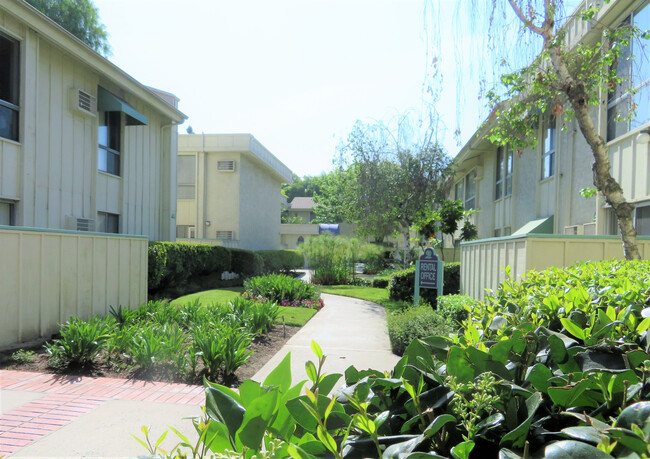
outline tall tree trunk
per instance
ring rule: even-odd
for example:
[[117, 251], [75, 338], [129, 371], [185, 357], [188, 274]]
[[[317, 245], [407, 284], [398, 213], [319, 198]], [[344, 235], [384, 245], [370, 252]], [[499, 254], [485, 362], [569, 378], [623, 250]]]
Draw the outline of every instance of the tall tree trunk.
[[636, 231], [633, 224], [634, 205], [628, 202], [624, 197], [622, 188], [616, 180], [611, 176], [609, 156], [605, 141], [599, 134], [589, 114], [589, 98], [583, 82], [572, 77], [563, 59], [561, 43], [554, 43], [555, 13], [555, 3], [551, 0], [545, 0], [545, 20], [541, 26], [534, 25], [532, 19], [528, 18], [514, 0], [508, 0], [514, 11], [527, 28], [543, 37], [544, 45], [548, 52], [560, 86], [562, 90], [566, 95], [574, 111], [582, 134], [592, 150], [594, 161], [592, 168], [594, 185], [604, 196], [607, 203], [612, 206], [620, 229], [623, 243], [625, 258], [629, 260], [641, 258], [636, 241]]
[[549, 50], [552, 62], [564, 91], [574, 111], [580, 130], [591, 149], [594, 160], [592, 166], [594, 186], [604, 195], [606, 201], [612, 208], [616, 216], [623, 243], [625, 258], [629, 260], [642, 259], [636, 242], [636, 232], [633, 222], [634, 205], [628, 202], [619, 183], [612, 177], [608, 151], [605, 140], [600, 136], [589, 114], [588, 96], [583, 83], [573, 79], [560, 55], [560, 47], [554, 47]]

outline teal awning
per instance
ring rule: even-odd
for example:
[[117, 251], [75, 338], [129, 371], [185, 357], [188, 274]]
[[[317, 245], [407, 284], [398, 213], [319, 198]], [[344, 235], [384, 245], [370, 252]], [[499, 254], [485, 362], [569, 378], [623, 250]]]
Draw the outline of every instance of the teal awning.
[[548, 217], [536, 220], [530, 221], [510, 235], [513, 236], [519, 236], [527, 234], [553, 234], [554, 220], [554, 216]]
[[97, 101], [98, 111], [104, 111], [108, 112], [113, 111], [117, 111], [125, 113], [126, 117], [126, 125], [148, 125], [149, 123], [147, 118], [127, 103], [113, 94], [99, 86], [98, 89], [98, 97]]

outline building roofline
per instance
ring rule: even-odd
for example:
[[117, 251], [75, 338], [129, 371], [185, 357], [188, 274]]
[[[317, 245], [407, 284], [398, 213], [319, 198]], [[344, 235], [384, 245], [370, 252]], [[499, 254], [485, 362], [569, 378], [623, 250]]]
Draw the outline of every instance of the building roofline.
[[14, 16], [25, 23], [54, 45], [97, 70], [102, 75], [150, 105], [173, 121], [179, 123], [183, 122], [188, 117], [180, 111], [172, 107], [141, 83], [84, 43], [79, 39], [42, 13], [23, 0], [0, 0], [0, 8], [5, 10], [9, 15]]

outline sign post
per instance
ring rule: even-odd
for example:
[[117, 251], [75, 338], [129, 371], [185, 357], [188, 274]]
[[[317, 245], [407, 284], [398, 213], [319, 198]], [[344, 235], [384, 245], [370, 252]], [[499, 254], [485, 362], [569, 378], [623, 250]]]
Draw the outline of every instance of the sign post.
[[438, 297], [443, 295], [443, 277], [444, 263], [438, 259], [431, 247], [425, 249], [424, 253], [416, 262], [414, 300], [414, 304], [418, 303], [420, 295], [420, 288], [427, 288], [436, 289]]

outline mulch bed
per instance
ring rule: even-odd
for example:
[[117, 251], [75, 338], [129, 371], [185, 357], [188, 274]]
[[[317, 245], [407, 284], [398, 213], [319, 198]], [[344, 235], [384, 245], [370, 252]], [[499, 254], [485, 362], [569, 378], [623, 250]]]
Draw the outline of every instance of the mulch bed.
[[[55, 373], [71, 375], [109, 377], [151, 381], [178, 382], [192, 384], [202, 384], [203, 375], [199, 374], [194, 380], [179, 377], [167, 368], [156, 368], [152, 371], [143, 372], [132, 367], [113, 365], [108, 365], [101, 363], [88, 367], [70, 367], [63, 369], [54, 369], [48, 366], [48, 357], [42, 346], [30, 348], [38, 354], [33, 362], [15, 362], [11, 356], [16, 351], [8, 351], [0, 352], [0, 369], [9, 369], [47, 373]], [[251, 378], [255, 373], [265, 365], [300, 328], [296, 326], [276, 326], [265, 335], [256, 338], [251, 347], [253, 353], [245, 365], [239, 368], [235, 374], [225, 379], [219, 378], [218, 382], [233, 387], [237, 387], [244, 381]]]

